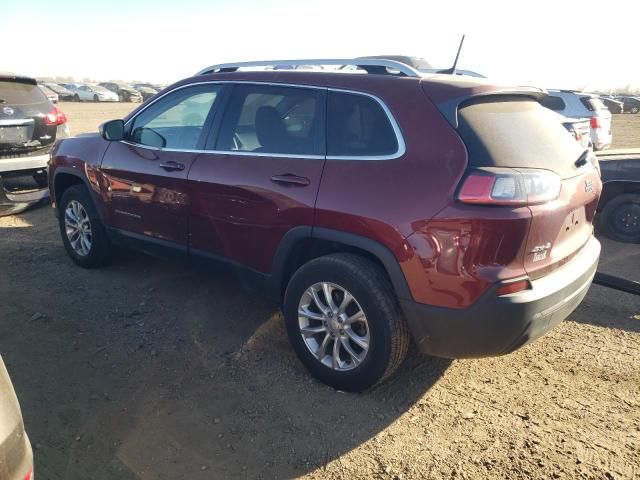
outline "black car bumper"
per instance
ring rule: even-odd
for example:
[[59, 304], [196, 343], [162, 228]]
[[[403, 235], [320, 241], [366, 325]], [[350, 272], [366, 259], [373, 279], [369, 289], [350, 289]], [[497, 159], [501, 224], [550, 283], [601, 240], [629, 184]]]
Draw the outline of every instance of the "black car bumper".
[[544, 277], [531, 282], [532, 289], [505, 296], [497, 297], [496, 292], [501, 285], [497, 283], [469, 308], [461, 310], [431, 306], [405, 300], [400, 301], [415, 341], [421, 352], [431, 355], [449, 358], [470, 358], [502, 355], [513, 351], [543, 335], [567, 317], [580, 303], [586, 294], [596, 272], [600, 251], [600, 243], [593, 236], [579, 254], [564, 266]]

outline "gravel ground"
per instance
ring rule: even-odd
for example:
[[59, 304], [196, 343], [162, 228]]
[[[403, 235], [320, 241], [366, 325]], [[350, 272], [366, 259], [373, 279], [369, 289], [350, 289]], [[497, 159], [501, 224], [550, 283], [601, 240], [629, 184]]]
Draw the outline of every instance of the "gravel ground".
[[[511, 355], [492, 359], [451, 361], [421, 357], [412, 352], [395, 377], [373, 391], [361, 395], [338, 392], [311, 379], [290, 350], [279, 311], [226, 278], [165, 260], [123, 251], [113, 265], [97, 271], [75, 267], [65, 254], [51, 209], [44, 207], [0, 219], [0, 348], [21, 401], [27, 428], [34, 447], [37, 479], [100, 479], [329, 478], [335, 479], [510, 478], [542, 478], [627, 479], [640, 477], [640, 298], [594, 285], [582, 305], [549, 335]], [[603, 269], [640, 281], [640, 246], [606, 242], [603, 254]], [[130, 105], [63, 104], [75, 133], [124, 114]]]

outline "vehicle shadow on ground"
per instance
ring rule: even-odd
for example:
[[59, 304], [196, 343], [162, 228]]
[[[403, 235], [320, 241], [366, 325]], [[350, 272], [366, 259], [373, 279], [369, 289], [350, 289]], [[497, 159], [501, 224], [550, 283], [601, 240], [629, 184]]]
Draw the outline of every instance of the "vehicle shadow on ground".
[[[291, 478], [319, 469], [382, 432], [415, 404], [422, 401], [450, 364], [449, 360], [425, 358], [413, 351], [396, 375], [380, 386], [363, 394], [339, 392], [312, 379], [289, 348], [281, 314], [273, 305], [243, 291], [235, 280], [176, 267], [185, 283], [174, 300], [182, 297], [181, 310], [189, 313], [189, 318], [177, 323], [158, 339], [158, 348], [153, 357], [136, 364], [142, 381], [124, 403], [128, 411], [117, 422], [121, 429], [116, 435], [122, 443], [117, 452], [118, 458], [135, 472], [148, 472], [150, 478]], [[129, 270], [132, 257], [114, 268]], [[113, 418], [114, 410], [104, 418]]]
[[246, 293], [235, 280], [216, 273], [204, 273], [175, 262], [131, 252], [121, 252], [111, 266], [97, 270], [78, 269], [66, 256], [49, 213], [35, 210], [18, 219], [25, 228], [10, 228], [0, 254], [5, 270], [0, 285], [5, 301], [1, 307], [0, 346], [20, 399], [27, 429], [35, 449], [36, 468], [41, 478], [60, 479], [292, 478], [320, 468], [378, 435], [415, 404], [428, 401], [429, 390], [446, 371], [451, 361], [420, 357], [414, 351], [393, 378], [363, 395], [339, 392], [312, 379], [291, 351], [280, 314], [275, 306], [252, 293]]

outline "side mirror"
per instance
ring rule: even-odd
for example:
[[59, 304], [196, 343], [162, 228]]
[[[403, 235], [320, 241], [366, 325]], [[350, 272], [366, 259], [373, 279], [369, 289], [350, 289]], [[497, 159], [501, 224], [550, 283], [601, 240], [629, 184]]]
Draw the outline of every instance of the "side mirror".
[[124, 134], [125, 130], [124, 125], [124, 121], [120, 119], [108, 121], [99, 126], [99, 131], [100, 135], [107, 141], [119, 141], [124, 140]]

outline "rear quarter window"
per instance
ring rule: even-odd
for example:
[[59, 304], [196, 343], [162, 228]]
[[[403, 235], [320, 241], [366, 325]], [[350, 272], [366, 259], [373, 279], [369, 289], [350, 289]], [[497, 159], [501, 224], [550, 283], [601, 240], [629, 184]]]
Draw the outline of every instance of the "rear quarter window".
[[596, 112], [602, 110], [607, 110], [606, 106], [601, 100], [597, 98], [587, 97], [581, 97], [580, 100], [583, 105], [590, 111]]
[[555, 111], [561, 111], [565, 109], [566, 105], [563, 99], [559, 97], [551, 95], [544, 97], [540, 100], [540, 104], [549, 109]]
[[354, 93], [330, 91], [328, 95], [327, 152], [327, 156], [344, 157], [366, 157], [389, 156], [397, 153], [399, 149], [398, 139], [389, 118], [379, 102], [368, 96]]

